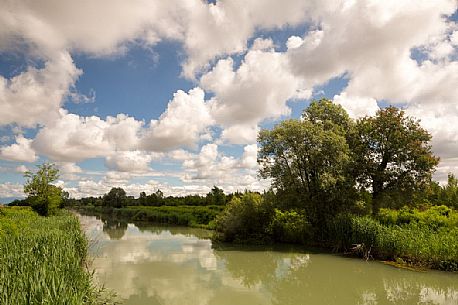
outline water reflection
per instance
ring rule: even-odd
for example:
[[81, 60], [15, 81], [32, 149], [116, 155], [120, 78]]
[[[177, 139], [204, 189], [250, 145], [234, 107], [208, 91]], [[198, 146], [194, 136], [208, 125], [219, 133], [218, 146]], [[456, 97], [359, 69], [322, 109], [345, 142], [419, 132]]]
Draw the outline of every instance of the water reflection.
[[105, 219], [107, 220], [103, 220], [103, 232], [104, 232], [113, 240], [117, 240], [121, 239], [124, 235], [126, 230], [127, 230], [127, 222], [115, 220]]
[[175, 227], [154, 227], [138, 224], [125, 224], [83, 216], [82, 220], [89, 235], [99, 241], [94, 265], [98, 279], [114, 290], [125, 300], [125, 304], [200, 304], [213, 304], [217, 305], [232, 304], [273, 304], [277, 305], [322, 304], [359, 304], [363, 305], [404, 304], [421, 304], [454, 305], [458, 304], [458, 275], [438, 272], [420, 273], [397, 269], [378, 263], [349, 259], [323, 254], [304, 253], [295, 249], [268, 250], [260, 248], [214, 247], [208, 237], [209, 231]]

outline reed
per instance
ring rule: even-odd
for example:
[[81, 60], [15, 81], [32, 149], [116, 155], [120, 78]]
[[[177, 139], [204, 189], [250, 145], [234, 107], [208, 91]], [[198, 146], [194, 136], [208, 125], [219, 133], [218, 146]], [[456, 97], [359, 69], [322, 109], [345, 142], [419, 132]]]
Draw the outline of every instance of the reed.
[[0, 304], [6, 305], [33, 304], [110, 304], [109, 297], [104, 296], [104, 292], [95, 285], [91, 274], [86, 267], [87, 241], [76, 217], [67, 212], [63, 212], [61, 216], [42, 217], [33, 212], [28, 208], [0, 208]]
[[335, 247], [337, 251], [350, 251], [357, 248], [359, 254], [369, 257], [380, 259], [392, 260], [410, 265], [421, 266], [436, 269], [450, 271], [458, 271], [458, 228], [455, 226], [442, 226], [438, 227], [434, 224], [414, 221], [399, 225], [382, 223], [378, 220], [366, 216], [364, 217], [352, 215], [340, 215], [333, 220], [329, 226], [329, 240]]

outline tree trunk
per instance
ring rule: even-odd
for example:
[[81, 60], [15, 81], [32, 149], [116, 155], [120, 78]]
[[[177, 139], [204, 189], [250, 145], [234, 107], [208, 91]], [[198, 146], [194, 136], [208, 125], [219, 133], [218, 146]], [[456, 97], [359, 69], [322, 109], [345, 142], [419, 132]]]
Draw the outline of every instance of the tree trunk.
[[373, 181], [372, 188], [373, 188], [372, 195], [372, 213], [373, 215], [377, 215], [380, 209], [383, 189], [383, 182], [378, 179], [373, 177]]

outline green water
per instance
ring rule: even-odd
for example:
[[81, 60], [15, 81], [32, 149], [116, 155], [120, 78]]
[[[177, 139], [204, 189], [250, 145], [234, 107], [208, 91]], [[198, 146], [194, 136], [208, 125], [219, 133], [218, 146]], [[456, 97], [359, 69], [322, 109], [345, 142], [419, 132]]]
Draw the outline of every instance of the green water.
[[214, 247], [208, 238], [210, 231], [178, 227], [157, 227], [98, 220], [91, 216], [80, 216], [89, 237], [94, 241], [91, 248], [97, 280], [115, 291], [125, 304], [138, 305], [151, 304], [202, 305], [208, 304], [221, 305], [241, 305], [272, 304], [285, 305], [316, 304], [363, 305], [400, 304], [404, 305], [419, 304], [458, 305], [458, 274], [431, 271], [419, 272], [398, 269], [378, 262], [366, 262], [362, 260], [345, 258], [329, 254], [317, 254], [302, 250], [283, 247], [274, 251], [265, 248], [227, 247]]

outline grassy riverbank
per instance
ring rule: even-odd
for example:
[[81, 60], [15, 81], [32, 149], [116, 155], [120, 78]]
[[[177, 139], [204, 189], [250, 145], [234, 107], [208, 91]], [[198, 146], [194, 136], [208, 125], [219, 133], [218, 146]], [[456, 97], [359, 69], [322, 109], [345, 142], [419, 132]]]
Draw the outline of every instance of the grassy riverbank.
[[360, 216], [353, 214], [342, 214], [328, 220], [320, 226], [314, 226], [308, 221], [305, 212], [300, 210], [280, 210], [274, 207], [267, 197], [252, 193], [247, 193], [240, 198], [234, 199], [226, 207], [218, 206], [130, 206], [122, 208], [112, 208], [87, 206], [78, 208], [81, 212], [108, 218], [122, 219], [126, 221], [140, 221], [216, 229], [214, 236], [215, 241], [247, 244], [286, 243], [303, 245], [309, 247], [319, 247], [369, 259], [386, 260], [402, 265], [451, 271], [458, 271], [458, 211], [444, 206], [434, 206], [428, 209], [420, 210], [406, 208], [398, 210], [382, 209], [377, 216]]
[[291, 243], [332, 249], [336, 252], [349, 254], [363, 257], [367, 259], [388, 260], [401, 264], [450, 271], [458, 271], [458, 212], [445, 206], [433, 206], [428, 209], [420, 210], [405, 208], [398, 210], [382, 209], [376, 217], [367, 215], [361, 216], [354, 214], [341, 214], [314, 225], [308, 221], [304, 210], [281, 210], [274, 208], [268, 198], [253, 194], [246, 193], [241, 199], [233, 200], [216, 220], [216, 237], [219, 241], [250, 244], [257, 243]]
[[8, 208], [4, 207], [0, 209], [0, 304], [10, 305], [21, 304], [67, 304], [71, 305], [90, 304], [109, 304], [107, 300], [103, 300], [102, 291], [98, 289], [86, 267], [87, 251], [87, 242], [76, 217], [67, 212], [63, 212], [61, 216], [42, 217], [38, 215], [29, 208], [12, 207]]
[[347, 215], [342, 215], [331, 221], [328, 242], [339, 252], [349, 252], [367, 258], [392, 261], [402, 265], [422, 267], [448, 271], [458, 271], [458, 227], [445, 225], [439, 226], [431, 222], [412, 222], [400, 224], [385, 223], [367, 216], [363, 217]]
[[90, 206], [76, 207], [76, 209], [84, 213], [94, 214], [98, 214], [135, 221], [144, 221], [154, 223], [158, 223], [179, 225], [209, 229], [214, 229], [215, 225], [214, 220], [220, 214], [224, 208], [224, 206], [212, 205], [207, 206], [130, 206], [120, 208], [116, 208], [96, 206]]

